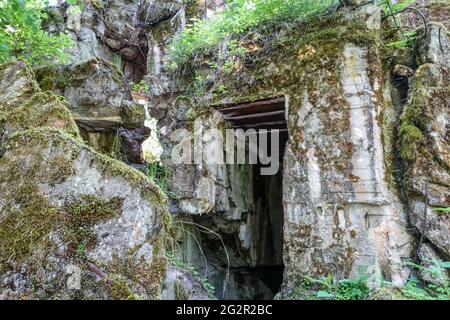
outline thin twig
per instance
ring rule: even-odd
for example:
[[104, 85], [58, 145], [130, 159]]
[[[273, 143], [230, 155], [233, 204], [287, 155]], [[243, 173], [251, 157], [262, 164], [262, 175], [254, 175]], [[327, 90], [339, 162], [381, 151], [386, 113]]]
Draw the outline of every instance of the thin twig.
[[424, 36], [426, 37], [428, 33], [428, 29], [427, 20], [423, 13], [419, 10], [415, 8], [409, 7], [407, 7], [402, 10], [392, 13], [384, 17], [384, 19], [390, 17], [390, 16], [394, 16], [398, 14], [402, 13], [409, 10], [414, 11], [414, 12], [419, 14], [421, 17], [423, 21], [424, 26], [425, 34]]
[[183, 223], [194, 225], [207, 231], [218, 237], [224, 249], [226, 255], [227, 261], [227, 265], [226, 274], [223, 286], [223, 297], [225, 297], [225, 295], [229, 281], [230, 265], [230, 258], [227, 249], [223, 240], [221, 236], [217, 233], [206, 227], [199, 224], [193, 222], [183, 221]]
[[201, 254], [204, 260], [205, 268], [205, 276], [207, 275], [208, 271], [208, 265], [206, 257], [200, 244], [200, 243], [193, 233], [192, 233], [188, 231], [183, 228], [175, 226], [172, 226], [172, 227], [180, 230], [188, 234], [194, 239], [198, 246]]

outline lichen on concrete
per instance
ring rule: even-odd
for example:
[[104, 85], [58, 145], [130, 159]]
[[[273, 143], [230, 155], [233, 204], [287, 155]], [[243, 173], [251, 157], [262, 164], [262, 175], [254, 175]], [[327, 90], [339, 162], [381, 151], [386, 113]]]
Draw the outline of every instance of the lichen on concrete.
[[[4, 299], [55, 299], [158, 298], [165, 273], [165, 260], [161, 243], [165, 232], [163, 221], [167, 221], [166, 198], [160, 189], [142, 173], [118, 161], [96, 152], [81, 141], [77, 127], [62, 98], [40, 90], [23, 64], [1, 65], [4, 73], [26, 74], [17, 80], [32, 83], [22, 91], [17, 91], [10, 104], [1, 110], [2, 127], [4, 131], [0, 141], [0, 168], [3, 173], [0, 178], [0, 268], [1, 272], [0, 297]], [[126, 263], [128, 270], [134, 270], [131, 275], [116, 271], [115, 265]], [[134, 253], [142, 258], [134, 260]], [[111, 282], [108, 277], [120, 280]], [[6, 81], [2, 77], [1, 86]], [[4, 94], [13, 97], [10, 92]]]

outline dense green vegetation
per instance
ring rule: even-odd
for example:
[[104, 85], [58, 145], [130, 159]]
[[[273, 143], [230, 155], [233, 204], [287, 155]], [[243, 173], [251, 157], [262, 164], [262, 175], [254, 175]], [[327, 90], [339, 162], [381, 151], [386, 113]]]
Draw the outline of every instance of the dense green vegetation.
[[[399, 288], [394, 288], [390, 282], [383, 280], [380, 281], [381, 289], [374, 290], [370, 290], [367, 281], [367, 276], [362, 276], [356, 279], [343, 279], [337, 280], [331, 274], [318, 279], [308, 277], [304, 277], [299, 285], [292, 292], [291, 297], [295, 299], [309, 299], [344, 300], [385, 299], [418, 300], [450, 300], [450, 280], [447, 275], [450, 268], [450, 262], [446, 262], [435, 260], [428, 261], [424, 261], [424, 265], [419, 265], [412, 262], [407, 263], [414, 272], [403, 287]], [[423, 278], [432, 279], [432, 281], [426, 282], [418, 278], [418, 274]]]
[[312, 300], [316, 299], [347, 300], [362, 300], [367, 298], [370, 291], [367, 282], [367, 277], [363, 276], [357, 279], [342, 279], [338, 281], [331, 275], [328, 275], [318, 279], [308, 277], [304, 277], [301, 284], [295, 288], [292, 294], [292, 298], [297, 299], [301, 299]]
[[65, 62], [68, 57], [65, 50], [73, 44], [69, 36], [65, 34], [57, 34], [53, 35], [46, 32], [42, 29], [42, 23], [48, 18], [45, 12], [46, 1], [40, 0], [0, 0], [0, 63], [13, 59], [24, 60], [33, 65], [43, 65], [61, 62]]
[[224, 11], [207, 20], [194, 20], [179, 36], [175, 38], [170, 47], [170, 57], [173, 69], [183, 64], [193, 57], [198, 50], [204, 50], [213, 49], [222, 42], [226, 42], [227, 50], [232, 51], [236, 49], [240, 45], [234, 37], [261, 25], [267, 26], [283, 23], [299, 21], [305, 18], [318, 13], [331, 6], [337, 7], [339, 0], [254, 0], [250, 1], [244, 0], [231, 0]]
[[433, 260], [423, 261], [424, 266], [413, 263], [408, 263], [412, 268], [419, 272], [424, 276], [434, 280], [433, 281], [426, 283], [415, 277], [411, 277], [402, 289], [401, 288], [402, 293], [406, 298], [420, 300], [450, 300], [450, 280], [448, 277], [448, 271], [450, 268], [450, 262], [437, 261]]
[[[336, 9], [340, 2], [339, 0], [230, 0], [225, 10], [211, 19], [205, 20], [193, 20], [181, 34], [175, 38], [170, 47], [170, 60], [173, 68], [186, 63], [200, 50], [210, 50], [222, 43], [226, 46], [228, 51], [238, 53], [243, 50], [235, 36], [258, 27], [298, 22], [321, 12], [328, 8]], [[42, 25], [48, 18], [45, 9], [48, 4], [47, 0], [0, 0], [0, 63], [13, 59], [25, 60], [31, 64], [48, 64], [65, 62], [67, 58], [66, 49], [72, 45], [70, 37], [65, 34], [50, 34], [42, 29]], [[413, 0], [402, 0], [392, 4], [394, 11], [402, 10], [413, 2]], [[78, 0], [69, 0], [68, 3], [75, 4]]]
[[[269, 28], [273, 26], [279, 27], [300, 22], [324, 12], [334, 12], [343, 1], [336, 0], [230, 0], [224, 11], [207, 20], [193, 19], [180, 35], [173, 40], [170, 46], [170, 56], [171, 68], [175, 69], [193, 59], [199, 51], [207, 51], [216, 49], [220, 45], [226, 47], [228, 54], [242, 54], [244, 49], [239, 42], [238, 35], [262, 27]], [[399, 0], [394, 2], [390, 0], [390, 8], [387, 1], [375, 1], [385, 9], [387, 13], [398, 12], [411, 5], [416, 0]]]

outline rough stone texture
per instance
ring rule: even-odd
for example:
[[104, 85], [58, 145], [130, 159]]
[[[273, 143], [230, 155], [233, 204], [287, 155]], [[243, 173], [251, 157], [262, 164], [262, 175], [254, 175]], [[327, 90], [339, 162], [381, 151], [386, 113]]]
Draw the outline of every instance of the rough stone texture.
[[188, 1], [184, 0], [164, 1], [166, 0], [144, 0], [141, 6], [140, 17], [141, 21], [146, 25], [151, 25], [174, 16]]
[[69, 108], [73, 114], [75, 120], [82, 125], [95, 131], [113, 128], [119, 125], [133, 127], [142, 127], [145, 119], [145, 112], [144, 107], [140, 104], [133, 102], [129, 88], [125, 81], [121, 72], [117, 67], [105, 61], [97, 59], [87, 61], [83, 64], [77, 65], [68, 69], [61, 85], [61, 91], [66, 98], [69, 104]]
[[175, 267], [171, 266], [167, 271], [167, 275], [165, 279], [164, 287], [160, 297], [164, 300], [208, 300], [212, 299], [211, 295], [203, 286], [200, 281], [193, 276], [191, 272]]
[[409, 298], [408, 298], [403, 294], [399, 288], [391, 287], [383, 287], [385, 288], [380, 288], [371, 293], [369, 297], [368, 296], [368, 300], [390, 300], [388, 301], [397, 300], [413, 300]]
[[[184, 27], [190, 16], [207, 14], [185, 5], [185, 1], [146, 0], [141, 3], [115, 0], [106, 2], [99, 0], [86, 5], [81, 12], [71, 10], [72, 6], [64, 5], [54, 11], [54, 23], [47, 26], [50, 31], [68, 30], [76, 42], [69, 65], [55, 71], [37, 70], [40, 85], [63, 93], [86, 141], [108, 153], [118, 134], [126, 146], [128, 162], [140, 161], [140, 144], [148, 133], [143, 127], [144, 110], [133, 103], [127, 81], [139, 81], [145, 72], [151, 95], [151, 115], [157, 118], [164, 150], [163, 161], [172, 168], [170, 211], [186, 220], [178, 229], [176, 240], [183, 244], [189, 261], [205, 271], [204, 258], [209, 265], [208, 276], [215, 286], [218, 298], [272, 298], [272, 288], [259, 278], [257, 267], [285, 264], [283, 291], [287, 294], [297, 286], [304, 275], [316, 277], [331, 273], [340, 278], [355, 278], [368, 273], [370, 284], [375, 287], [382, 276], [397, 286], [402, 285], [411, 273], [403, 259], [414, 257], [415, 238], [408, 231], [410, 221], [425, 238], [418, 255], [426, 267], [428, 260], [450, 257], [450, 215], [433, 210], [449, 206], [450, 193], [449, 107], [450, 41], [444, 26], [430, 23], [426, 38], [420, 30], [415, 62], [410, 52], [396, 56], [394, 75], [409, 80], [409, 95], [400, 120], [391, 100], [381, 57], [380, 14], [379, 7], [368, 5], [355, 10], [345, 9], [330, 20], [313, 20], [299, 37], [279, 36], [286, 42], [272, 52], [256, 41], [254, 61], [236, 61], [229, 76], [203, 69], [210, 57], [198, 57], [191, 67], [198, 69], [209, 85], [200, 98], [188, 91], [191, 80], [169, 74], [165, 64], [168, 44]], [[160, 292], [165, 266], [161, 251], [161, 219], [164, 214], [163, 200], [153, 185], [137, 172], [96, 153], [78, 141], [78, 132], [64, 104], [53, 96], [39, 90], [28, 68], [0, 66], [0, 131], [2, 138], [0, 168], [9, 174], [0, 178], [0, 200], [0, 236], [1, 298], [156, 298]], [[210, 129], [224, 130], [228, 126], [221, 117], [207, 109], [213, 104], [249, 101], [279, 96], [286, 96], [289, 137], [283, 165], [284, 246], [273, 251], [269, 229], [282, 213], [282, 208], [271, 207], [269, 216], [259, 215], [265, 210], [261, 198], [255, 196], [253, 170], [247, 166], [212, 164], [205, 160], [193, 164], [170, 165], [170, 154], [179, 142], [207, 152], [218, 142], [213, 139], [201, 139], [200, 134]], [[166, 279], [162, 298], [205, 299], [208, 295], [189, 272], [171, 266]], [[279, 192], [275, 178], [261, 183], [265, 187], [259, 193], [274, 203], [281, 202], [269, 196]], [[403, 298], [395, 289], [380, 289], [372, 299]], [[405, 175], [401, 184], [392, 174], [398, 170], [397, 150], [403, 160]], [[217, 162], [225, 148], [210, 154], [210, 160]], [[4, 237], [25, 229], [37, 232], [22, 232], [23, 236]], [[344, 1], [349, 5], [357, 5], [362, 1]], [[51, 129], [27, 130], [36, 127], [47, 127]], [[400, 191], [406, 191], [408, 197], [401, 197]], [[425, 281], [436, 282], [422, 274]]]
[[419, 39], [416, 44], [418, 53], [416, 58], [419, 65], [430, 63], [440, 65], [448, 68], [450, 64], [450, 54], [448, 53], [450, 49], [450, 44], [449, 35], [447, 30], [442, 24], [434, 23], [429, 23], [427, 26], [427, 33], [425, 37], [423, 36], [424, 32], [424, 28], [422, 28], [418, 31], [419, 35], [423, 35]]
[[50, 18], [44, 27], [51, 32], [66, 32], [73, 38], [75, 45], [69, 52], [70, 59], [69, 64], [52, 70], [37, 68], [39, 81], [42, 86], [56, 91], [65, 96], [77, 122], [83, 130], [83, 138], [97, 150], [111, 155], [112, 143], [119, 129], [122, 133], [126, 130], [125, 138], [118, 137], [122, 145], [122, 150], [130, 163], [142, 164], [141, 135], [146, 132], [144, 125], [145, 112], [143, 107], [132, 101], [129, 82], [139, 83], [147, 72], [147, 66], [153, 80], [148, 82], [153, 90], [159, 85], [170, 82], [166, 75], [160, 73], [154, 63], [158, 64], [158, 48], [163, 46], [163, 50], [172, 36], [186, 24], [186, 8], [198, 5], [182, 0], [165, 1], [153, 0], [139, 2], [131, 0], [96, 0], [83, 3], [81, 11], [77, 5], [60, 4], [49, 9]]
[[121, 139], [121, 147], [125, 152], [127, 158], [127, 162], [133, 164], [142, 163], [143, 161], [142, 156], [143, 158], [142, 151], [142, 143], [149, 137], [150, 133], [150, 129], [146, 127], [142, 127], [144, 128], [139, 128], [134, 130], [120, 129], [118, 134]]
[[[429, 244], [422, 244], [419, 250], [418, 255], [419, 259], [422, 261], [421, 265], [429, 270], [436, 269], [436, 265], [440, 263], [442, 259]], [[438, 286], [441, 286], [448, 282], [448, 275], [444, 268], [439, 271], [434, 271], [432, 275], [430, 272], [426, 272], [423, 270], [419, 270], [419, 275], [425, 282], [434, 284]]]
[[[129, 0], [111, 0], [113, 1], [108, 1], [105, 7], [105, 21], [107, 32], [107, 43], [108, 39], [117, 40], [120, 44], [120, 40], [125, 39], [130, 42], [134, 40], [132, 35], [136, 35], [135, 30], [138, 23], [138, 5], [135, 1]], [[112, 49], [120, 49], [112, 45]]]
[[357, 6], [362, 4], [364, 2], [361, 0], [342, 0], [341, 3], [348, 6]]
[[[249, 165], [227, 164], [224, 155], [225, 148], [223, 139], [213, 139], [220, 133], [225, 133], [226, 126], [220, 114], [207, 112], [201, 116], [195, 118], [189, 125], [195, 127], [193, 132], [186, 131], [176, 132], [170, 136], [170, 143], [181, 142], [173, 151], [175, 155], [181, 146], [185, 150], [196, 150], [192, 154], [192, 159], [201, 159], [194, 164], [173, 165], [169, 158], [167, 163], [171, 165], [172, 173], [171, 189], [177, 197], [177, 201], [171, 208], [172, 213], [194, 215], [199, 216], [197, 220], [213, 229], [217, 228], [222, 232], [234, 236], [229, 240], [225, 240], [231, 251], [237, 250], [240, 254], [231, 258], [231, 266], [238, 267], [261, 265], [269, 265], [281, 263], [281, 251], [273, 252], [270, 242], [265, 246], [258, 246], [259, 241], [272, 241], [265, 238], [266, 232], [261, 232], [269, 223], [263, 219], [255, 212], [259, 209], [254, 204], [253, 168]], [[205, 246], [217, 247], [218, 238], [213, 235], [210, 237], [206, 236]], [[218, 260], [225, 262], [225, 255], [220, 251]], [[268, 182], [266, 192], [269, 198], [272, 191]], [[206, 221], [211, 214], [213, 214], [213, 221]], [[218, 212], [222, 213], [220, 217], [215, 216]], [[198, 157], [202, 153], [205, 157]]]
[[[189, 84], [181, 81], [181, 77], [175, 76], [167, 69], [169, 69], [165, 62], [168, 54], [170, 42], [177, 37], [191, 19], [200, 19], [206, 16], [210, 17], [216, 12], [221, 11], [224, 6], [224, 0], [201, 0], [193, 1], [177, 0], [162, 6], [155, 5], [156, 12], [160, 9], [171, 6], [172, 10], [177, 10], [175, 15], [169, 19], [163, 19], [157, 23], [153, 24], [148, 35], [148, 56], [147, 54], [148, 68], [145, 78], [146, 82], [150, 84], [150, 93], [155, 97], [160, 98], [156, 101], [151, 101], [151, 108], [157, 108], [160, 101], [166, 103], [172, 99], [173, 93], [184, 92]], [[149, 0], [145, 3], [161, 3], [157, 0]]]
[[[64, 104], [48, 93], [43, 92], [36, 86], [33, 93], [26, 85], [21, 92], [17, 83], [35, 83], [27, 66], [19, 62], [0, 66], [4, 75], [18, 75], [14, 82], [12, 77], [0, 78], [0, 85], [6, 97], [13, 97], [8, 103], [0, 105], [1, 125], [6, 132], [0, 141], [0, 263], [0, 299], [154, 299], [160, 296], [167, 261], [163, 255], [163, 242], [164, 229], [162, 223], [165, 213], [165, 197], [157, 187], [141, 173], [117, 161], [97, 153], [81, 142], [73, 120]], [[5, 82], [13, 92], [8, 92]]]
[[51, 32], [60, 32], [65, 31], [73, 38], [75, 45], [70, 51], [70, 64], [77, 64], [98, 57], [105, 59], [103, 60], [113, 61], [115, 54], [103, 41], [106, 35], [106, 27], [101, 8], [97, 8], [90, 3], [86, 3], [81, 11], [74, 5], [61, 4], [56, 7], [51, 7], [48, 12], [49, 18], [45, 27]]
[[79, 137], [79, 131], [67, 107], [67, 104], [63, 102], [57, 97], [48, 92], [38, 92], [31, 96], [29, 100], [22, 105], [9, 111], [2, 111], [0, 107], [0, 126], [2, 130], [1, 134], [8, 136], [18, 131], [30, 129], [37, 127], [48, 127], [62, 130], [71, 134], [75, 137]]
[[[420, 11], [428, 22], [438, 22], [444, 24], [448, 28], [450, 28], [450, 22], [448, 18], [450, 13], [450, 3], [446, 0], [415, 0], [410, 6]], [[403, 13], [399, 15], [403, 28], [413, 31], [419, 27], [423, 26], [423, 20], [421, 15], [411, 10], [408, 10]]]
[[[148, 1], [142, 4], [135, 1], [123, 0], [106, 1], [99, 0], [84, 3], [80, 11], [77, 6], [64, 4], [49, 9], [50, 20], [45, 27], [51, 32], [66, 32], [74, 38], [75, 46], [70, 51], [70, 61], [68, 65], [52, 70], [38, 69], [38, 78], [41, 84], [65, 96], [78, 124], [85, 130], [83, 137], [97, 150], [110, 152], [111, 146], [105, 145], [117, 131], [117, 127], [125, 127], [128, 132], [123, 148], [127, 159], [140, 162], [141, 150], [135, 150], [141, 143], [140, 139], [130, 140], [133, 136], [139, 136], [145, 132], [144, 125], [145, 112], [143, 107], [133, 102], [130, 90], [129, 82], [140, 82], [147, 70], [147, 37], [149, 22], [155, 23], [177, 13], [185, 3], [181, 1]], [[142, 16], [148, 21], [143, 21]]]
[[[212, 85], [202, 97], [194, 97], [198, 106], [180, 103], [180, 98], [167, 96], [166, 89], [151, 91], [154, 95], [151, 113], [157, 118], [167, 158], [173, 145], [179, 142], [171, 133], [183, 127], [189, 131], [181, 136], [188, 141], [195, 136], [196, 124], [188, 119], [201, 119], [201, 125], [208, 129], [215, 118], [213, 114], [202, 111], [215, 104], [252, 101], [268, 97], [286, 96], [289, 139], [283, 165], [284, 244], [283, 248], [284, 274], [283, 290], [287, 293], [297, 285], [303, 275], [317, 276], [332, 273], [341, 278], [356, 277], [367, 273], [371, 286], [377, 286], [382, 275], [396, 286], [403, 285], [410, 273], [402, 259], [413, 255], [414, 237], [408, 233], [408, 218], [393, 175], [395, 138], [386, 134], [395, 124], [395, 119], [387, 119], [390, 115], [397, 116], [385, 97], [384, 74], [380, 51], [380, 11], [376, 6], [365, 6], [355, 11], [344, 11], [334, 22], [316, 22], [317, 26], [309, 25], [310, 36], [302, 34], [302, 42], [296, 38], [285, 44], [286, 53], [281, 57], [273, 52], [260, 52], [264, 59], [254, 61], [250, 66], [236, 62], [236, 69], [226, 76], [209, 73], [198, 66]], [[228, 244], [240, 240], [240, 247], [228, 246], [232, 262], [240, 267], [252, 266], [252, 247], [258, 252], [258, 242], [250, 245], [252, 237], [258, 239], [258, 231], [252, 230], [252, 223], [245, 223], [253, 214], [233, 211], [229, 186], [222, 192], [217, 191], [235, 181], [253, 179], [236, 170], [234, 176], [227, 165], [228, 177], [220, 171], [203, 164], [199, 166], [182, 166], [174, 168], [176, 185], [172, 190], [179, 200], [172, 203], [172, 208], [185, 214], [209, 214], [193, 218], [196, 222], [220, 233]], [[206, 241], [212, 254], [212, 265], [224, 264], [223, 255], [218, 244], [213, 245], [213, 236], [208, 236]], [[322, 28], [324, 24], [328, 28], [326, 33], [314, 33], [315, 27]], [[223, 275], [215, 274], [216, 280], [225, 279]], [[161, 50], [158, 61], [163, 61], [164, 54]], [[223, 128], [219, 120], [213, 127]], [[219, 173], [222, 181], [218, 182], [215, 172]], [[243, 203], [250, 203], [255, 199], [247, 198]], [[187, 119], [178, 116], [179, 112], [187, 115]], [[223, 205], [226, 199], [231, 209]]]
[[[290, 118], [291, 136], [304, 138], [290, 140], [285, 158], [284, 202], [285, 216], [285, 261], [288, 273], [295, 274], [299, 272], [318, 274], [337, 271], [340, 278], [354, 277], [365, 272], [374, 286], [382, 274], [388, 274], [395, 285], [401, 285], [407, 278], [408, 272], [401, 258], [410, 254], [412, 240], [406, 231], [407, 223], [395, 190], [390, 190], [386, 177], [380, 127], [377, 116], [384, 104], [380, 99], [381, 81], [380, 64], [373, 58], [369, 67], [368, 56], [378, 53], [347, 43], [337, 63], [336, 72], [340, 72], [340, 81], [341, 93], [329, 93], [331, 77], [325, 68], [318, 75], [322, 84], [304, 92], [303, 105]], [[325, 106], [333, 104], [333, 100], [338, 101], [341, 111], [333, 110], [333, 122], [341, 123], [338, 136], [328, 128], [330, 112], [323, 113]]]
[[38, 86], [34, 78], [32, 70], [23, 62], [18, 62], [14, 64], [2, 64], [0, 68], [0, 79], [2, 79], [0, 86], [0, 101], [1, 111], [6, 111], [22, 104], [27, 100], [38, 90]]
[[[443, 47], [450, 47], [449, 35], [445, 28], [438, 24], [429, 24], [429, 32], [426, 38], [417, 42], [418, 49], [417, 61], [419, 66], [410, 82], [409, 96], [402, 115], [400, 149], [405, 161], [405, 183], [409, 196], [411, 221], [419, 231], [448, 257], [450, 256], [450, 215], [441, 213], [433, 210], [440, 207], [449, 207], [450, 203], [450, 138], [449, 134], [450, 112], [450, 102], [448, 98], [450, 93], [450, 50], [442, 51], [438, 39], [438, 30], [441, 29], [441, 43]], [[425, 201], [427, 201], [427, 207], [425, 211]]]
[[[450, 228], [450, 219], [447, 213], [442, 213], [434, 211], [435, 207], [428, 206], [425, 213], [424, 200], [412, 200], [410, 205], [411, 207], [411, 221], [417, 228], [420, 232], [424, 234], [426, 238], [430, 240], [446, 257], [450, 256], [450, 237], [447, 232]], [[448, 202], [446, 202], [445, 206], [448, 206]], [[425, 216], [426, 214], [426, 224], [425, 221]]]
[[52, 93], [42, 91], [36, 83], [32, 70], [23, 62], [12, 62], [1, 65], [0, 84], [1, 88], [0, 99], [0, 138], [4, 138], [18, 131], [30, 129], [38, 127], [48, 127], [63, 130], [71, 134], [75, 137], [79, 136], [78, 129], [68, 109], [66, 103]]
[[148, 63], [148, 72], [145, 78], [146, 82], [150, 84], [150, 93], [154, 96], [160, 96], [179, 91], [180, 86], [179, 81], [168, 73], [164, 64], [164, 57], [166, 57], [168, 53], [168, 47], [173, 38], [179, 34], [185, 26], [188, 18], [184, 9], [181, 9], [180, 13], [175, 17], [169, 21], [163, 21], [153, 26], [148, 37], [148, 55], [147, 59]]
[[[57, 131], [21, 131], [3, 144], [4, 153], [0, 161], [1, 170], [8, 173], [0, 178], [1, 215], [0, 222], [2, 256], [0, 294], [1, 298], [56, 299], [81, 298], [86, 299], [146, 299], [159, 297], [161, 280], [164, 276], [165, 259], [161, 255], [161, 243], [158, 239], [162, 217], [164, 199], [158, 195], [156, 188], [142, 176], [123, 165], [102, 157], [80, 143]], [[75, 286], [71, 285], [69, 269], [79, 273], [80, 278], [73, 278]]]

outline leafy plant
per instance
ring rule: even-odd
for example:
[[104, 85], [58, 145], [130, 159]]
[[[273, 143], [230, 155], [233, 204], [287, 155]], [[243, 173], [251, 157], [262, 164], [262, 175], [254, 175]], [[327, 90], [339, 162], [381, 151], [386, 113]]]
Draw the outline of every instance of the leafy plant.
[[213, 296], [215, 292], [215, 288], [209, 281], [206, 277], [201, 276], [199, 272], [195, 267], [184, 262], [177, 258], [172, 252], [168, 251], [166, 251], [166, 256], [170, 264], [180, 269], [186, 270], [190, 272], [196, 280], [200, 282], [205, 289], [209, 292], [209, 294]]
[[47, 1], [39, 0], [0, 0], [0, 63], [13, 59], [24, 60], [33, 65], [47, 65], [57, 63], [64, 63], [69, 59], [66, 50], [74, 44], [68, 35], [62, 33], [58, 34], [50, 34], [42, 30], [42, 24], [48, 17], [44, 9], [48, 5]]
[[336, 295], [336, 300], [362, 300], [366, 298], [369, 292], [369, 289], [367, 285], [367, 276], [363, 276], [357, 279], [344, 279], [339, 281], [339, 283]]
[[131, 82], [130, 85], [132, 89], [133, 92], [142, 93], [146, 93], [149, 91], [149, 87], [147, 83], [143, 80], [142, 80], [138, 83]]
[[419, 265], [412, 262], [406, 263], [410, 266], [420, 271], [424, 274], [428, 274], [434, 280], [433, 283], [426, 283], [420, 282], [417, 278], [413, 277], [409, 280], [402, 291], [405, 296], [415, 299], [430, 300], [450, 300], [450, 282], [447, 269], [450, 269], [450, 262], [445, 262], [437, 260], [427, 260], [426, 262], [428, 266]]
[[222, 43], [226, 48], [229, 55], [238, 54], [242, 54], [243, 50], [236, 39], [236, 36], [260, 25], [273, 25], [281, 22], [285, 23], [289, 21], [297, 21], [319, 12], [332, 5], [336, 5], [340, 2], [337, 0], [324, 0], [320, 1], [314, 0], [232, 0], [228, 4], [224, 11], [207, 20], [201, 20], [193, 19], [187, 27], [179, 36], [174, 39], [169, 48], [169, 55], [172, 68], [175, 68], [188, 62], [200, 50], [207, 51], [215, 48]]
[[147, 176], [157, 184], [161, 189], [162, 190], [167, 193], [168, 191], [168, 186], [170, 178], [170, 172], [168, 168], [164, 166], [161, 165], [160, 162], [156, 161], [149, 164], [148, 165], [145, 171]]
[[115, 55], [114, 53], [113, 59], [113, 63], [119, 70], [123, 70], [122, 59], [122, 58], [120, 53], [116, 53]]
[[399, 48], [404, 48], [412, 46], [417, 38], [417, 32], [413, 31], [415, 32], [407, 32], [403, 33], [403, 39], [387, 44], [388, 47]]
[[113, 158], [123, 162], [126, 162], [127, 160], [126, 154], [123, 152], [121, 140], [118, 130], [117, 131], [112, 142], [110, 156]]
[[402, 293], [406, 298], [416, 300], [430, 300], [432, 299], [428, 292], [427, 292], [416, 277], [411, 277], [407, 282], [405, 285], [401, 290]]
[[293, 294], [295, 298], [316, 299], [348, 300], [363, 300], [369, 295], [369, 289], [367, 285], [367, 276], [361, 276], [356, 279], [343, 279], [336, 281], [331, 274], [317, 279], [309, 277], [304, 277], [302, 284], [294, 290]]
[[435, 211], [445, 213], [449, 213], [450, 211], [450, 207], [446, 208], [437, 208], [432, 210]]

